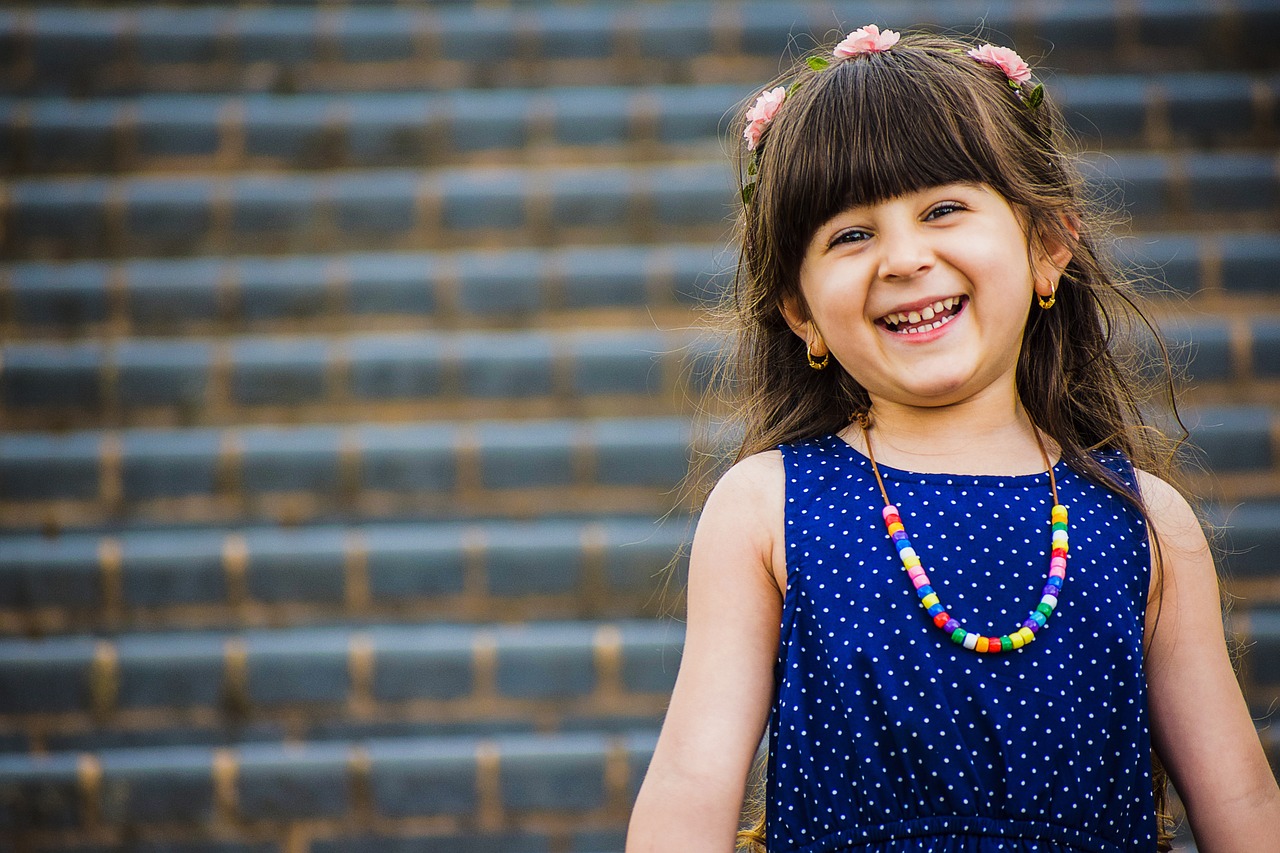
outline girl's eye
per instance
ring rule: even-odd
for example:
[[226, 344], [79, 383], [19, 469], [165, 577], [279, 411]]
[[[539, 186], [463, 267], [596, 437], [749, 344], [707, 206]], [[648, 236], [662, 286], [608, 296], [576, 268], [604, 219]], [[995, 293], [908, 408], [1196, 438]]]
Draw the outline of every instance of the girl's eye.
[[964, 210], [963, 206], [955, 202], [943, 202], [928, 211], [925, 218], [927, 222], [939, 218], [953, 212]]
[[856, 229], [853, 229], [841, 232], [832, 239], [830, 245], [833, 247], [842, 244], [860, 242], [870, 236], [867, 232]]

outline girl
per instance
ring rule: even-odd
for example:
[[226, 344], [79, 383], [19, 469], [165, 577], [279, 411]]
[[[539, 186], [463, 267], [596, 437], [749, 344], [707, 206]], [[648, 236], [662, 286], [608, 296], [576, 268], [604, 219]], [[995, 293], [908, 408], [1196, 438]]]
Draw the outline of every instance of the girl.
[[749, 770], [767, 723], [762, 820], [741, 839], [770, 853], [844, 851], [1149, 851], [1167, 845], [1156, 816], [1165, 790], [1154, 747], [1181, 795], [1201, 851], [1276, 851], [1280, 798], [1228, 661], [1212, 561], [1195, 515], [1166, 477], [1168, 450], [1139, 416], [1138, 372], [1121, 359], [1116, 331], [1131, 306], [1098, 252], [1100, 234], [1064, 145], [1064, 119], [1011, 50], [865, 27], [779, 81], [746, 110], [739, 269], [731, 306], [738, 322], [735, 364], [744, 435], [737, 461], [706, 499], [689, 562], [687, 644], [668, 714], [633, 814], [627, 851], [731, 851]]

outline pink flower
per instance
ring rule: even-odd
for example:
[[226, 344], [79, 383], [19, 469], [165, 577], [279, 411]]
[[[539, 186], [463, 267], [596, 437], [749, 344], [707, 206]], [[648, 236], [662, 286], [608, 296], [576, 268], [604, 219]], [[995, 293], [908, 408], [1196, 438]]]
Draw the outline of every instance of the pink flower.
[[890, 30], [880, 31], [877, 25], [869, 24], [851, 33], [834, 48], [834, 56], [843, 58], [886, 51], [898, 42], [900, 38], [900, 33]]
[[979, 62], [996, 66], [1002, 70], [1009, 80], [1017, 84], [1021, 84], [1031, 79], [1031, 72], [1027, 63], [1014, 51], [1008, 48], [985, 44], [981, 47], [969, 50], [968, 55]]
[[755, 103], [746, 113], [747, 122], [743, 135], [747, 142], [747, 150], [754, 150], [758, 144], [762, 133], [766, 125], [773, 119], [786, 97], [786, 90], [782, 87], [777, 87], [773, 89], [765, 91], [756, 99]]

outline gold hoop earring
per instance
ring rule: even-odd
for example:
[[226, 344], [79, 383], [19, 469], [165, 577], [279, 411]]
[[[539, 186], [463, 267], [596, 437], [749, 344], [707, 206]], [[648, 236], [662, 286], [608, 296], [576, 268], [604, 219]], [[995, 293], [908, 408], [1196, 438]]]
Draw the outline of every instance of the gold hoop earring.
[[830, 352], [825, 354], [819, 359], [814, 356], [811, 349], [811, 345], [806, 344], [806, 354], [809, 366], [813, 369], [819, 371], [823, 370], [829, 365], [830, 359]]
[[1051, 308], [1054, 306], [1056, 299], [1056, 288], [1051, 286], [1051, 295], [1046, 299], [1038, 295], [1037, 294], [1038, 303], [1041, 308], [1046, 310]]

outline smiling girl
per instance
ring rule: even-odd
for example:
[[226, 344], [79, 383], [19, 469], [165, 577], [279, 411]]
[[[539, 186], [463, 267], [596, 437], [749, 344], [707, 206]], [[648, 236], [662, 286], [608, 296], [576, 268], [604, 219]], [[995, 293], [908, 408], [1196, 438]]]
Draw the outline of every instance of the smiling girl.
[[[1168, 845], [1158, 818], [1166, 796], [1157, 754], [1182, 796], [1201, 852], [1275, 849], [1280, 799], [1227, 658], [1214, 567], [1195, 515], [1168, 479], [1168, 443], [1142, 422], [1140, 389], [1115, 332], [1136, 309], [1098, 251], [1102, 236], [1066, 147], [1063, 117], [1012, 50], [866, 27], [784, 76], [746, 111], [739, 268], [731, 303], [738, 325], [733, 361], [744, 437], [736, 461], [706, 500], [690, 556], [686, 648], [666, 721], [632, 818], [627, 851], [729, 851], [736, 839], [774, 853], [844, 851], [1145, 851]], [[753, 757], [767, 728], [762, 817], [739, 834], [741, 806]]]

